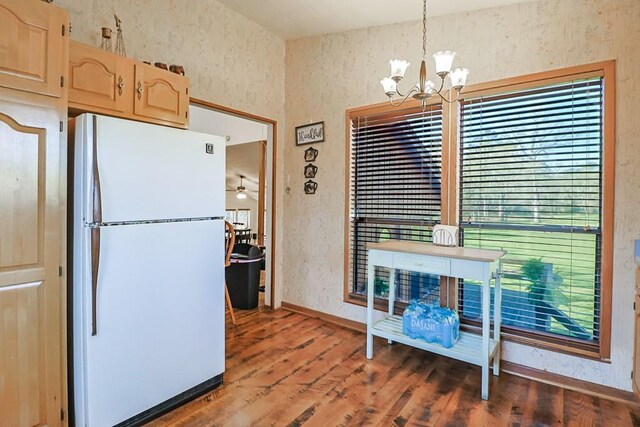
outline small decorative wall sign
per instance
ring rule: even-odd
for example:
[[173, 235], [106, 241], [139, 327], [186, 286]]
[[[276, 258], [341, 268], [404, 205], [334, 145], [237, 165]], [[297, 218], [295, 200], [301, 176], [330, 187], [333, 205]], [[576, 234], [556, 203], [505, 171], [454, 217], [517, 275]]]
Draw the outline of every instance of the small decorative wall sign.
[[305, 194], [315, 194], [316, 190], [317, 190], [318, 184], [315, 182], [311, 180], [309, 180], [305, 182], [304, 187]]
[[304, 151], [304, 157], [306, 162], [314, 162], [316, 159], [318, 154], [318, 150], [317, 150], [312, 147], [311, 147]]
[[303, 145], [313, 143], [324, 142], [324, 122], [317, 122], [309, 125], [299, 126], [295, 128], [296, 140], [296, 145]]
[[308, 164], [304, 169], [304, 174], [305, 178], [315, 178], [318, 168], [318, 167], [312, 164]]

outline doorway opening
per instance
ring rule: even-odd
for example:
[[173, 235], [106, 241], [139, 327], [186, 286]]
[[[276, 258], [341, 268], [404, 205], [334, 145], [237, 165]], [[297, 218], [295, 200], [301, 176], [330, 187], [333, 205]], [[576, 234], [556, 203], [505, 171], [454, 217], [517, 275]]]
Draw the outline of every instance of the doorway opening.
[[226, 182], [226, 219], [233, 224], [237, 231], [236, 236], [239, 242], [260, 248], [264, 255], [264, 260], [261, 264], [260, 281], [260, 302], [264, 301], [265, 308], [275, 308], [275, 264], [274, 260], [275, 232], [275, 185], [276, 179], [275, 162], [277, 142], [277, 122], [272, 120], [201, 100], [191, 98], [189, 111], [190, 123], [190, 130], [225, 137], [227, 141]]

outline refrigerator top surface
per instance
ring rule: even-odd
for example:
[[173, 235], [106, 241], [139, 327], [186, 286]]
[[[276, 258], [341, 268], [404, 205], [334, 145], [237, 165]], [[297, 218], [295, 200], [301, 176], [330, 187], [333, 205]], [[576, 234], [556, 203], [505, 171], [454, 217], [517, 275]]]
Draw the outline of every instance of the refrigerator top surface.
[[76, 191], [82, 191], [81, 202], [85, 206], [84, 219], [86, 223], [99, 222], [104, 223], [189, 218], [224, 217], [225, 195], [225, 139], [221, 137], [85, 113], [77, 118], [76, 145], [76, 167], [81, 169], [81, 185], [76, 182]]

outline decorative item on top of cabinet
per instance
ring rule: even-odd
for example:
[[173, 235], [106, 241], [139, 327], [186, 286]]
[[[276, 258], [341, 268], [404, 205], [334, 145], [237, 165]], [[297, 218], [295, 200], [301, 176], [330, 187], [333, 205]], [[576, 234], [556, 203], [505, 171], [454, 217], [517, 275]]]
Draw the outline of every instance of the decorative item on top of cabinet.
[[186, 75], [184, 67], [179, 65], [170, 65], [169, 69], [171, 72], [185, 76]]
[[66, 12], [58, 7], [35, 0], [1, 0], [0, 5], [0, 86], [59, 98], [65, 95], [66, 64], [68, 52], [69, 19]]
[[116, 40], [116, 44], [114, 49], [114, 53], [121, 56], [126, 56], [126, 52], [122, 30], [122, 22], [115, 13], [114, 16], [117, 31]]
[[102, 27], [101, 30], [101, 44], [100, 48], [103, 50], [110, 52], [112, 51], [112, 31], [111, 29], [106, 27]]
[[188, 107], [189, 99], [188, 90], [189, 80], [184, 76], [160, 69], [80, 43], [72, 42], [70, 53], [70, 79], [69, 106], [72, 113], [92, 112], [175, 127], [188, 128]]

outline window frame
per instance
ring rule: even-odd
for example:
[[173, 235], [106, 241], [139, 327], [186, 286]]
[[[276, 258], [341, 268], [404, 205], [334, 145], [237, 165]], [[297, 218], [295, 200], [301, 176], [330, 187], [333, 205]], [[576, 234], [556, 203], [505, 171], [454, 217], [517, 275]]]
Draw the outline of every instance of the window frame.
[[[351, 140], [351, 122], [359, 117], [389, 113], [397, 113], [404, 110], [420, 108], [421, 102], [413, 100], [405, 102], [401, 108], [391, 106], [388, 102], [346, 110], [345, 119], [345, 188], [344, 257], [344, 274], [343, 301], [352, 304], [367, 307], [366, 295], [362, 295], [351, 292], [351, 259], [352, 255], [350, 246], [351, 226], [350, 210], [351, 206], [351, 157], [352, 153]], [[442, 104], [442, 171], [444, 171], [445, 158], [449, 164], [449, 144], [444, 143], [449, 139], [450, 124], [448, 120], [449, 114], [444, 110], [449, 110], [451, 106], [436, 97], [431, 97], [427, 104], [432, 105]], [[443, 191], [441, 197], [441, 224], [448, 224], [451, 216], [446, 210], [450, 203]], [[374, 308], [383, 311], [388, 311], [388, 299], [375, 297]], [[448, 186], [448, 177], [443, 173], [441, 177], [441, 188]], [[401, 312], [404, 308], [405, 304], [396, 301], [395, 312]], [[444, 277], [441, 281], [441, 291], [444, 281], [448, 279]], [[444, 298], [441, 293], [441, 303]]]
[[[603, 77], [603, 134], [602, 157], [602, 227], [600, 333], [598, 350], [567, 339], [539, 339], [540, 333], [503, 334], [504, 339], [527, 345], [608, 362], [611, 354], [611, 314], [612, 309], [615, 165], [615, 110], [616, 90], [615, 59], [601, 62], [547, 71], [466, 86], [456, 101], [450, 104], [445, 102], [442, 107], [443, 121], [442, 147], [441, 208], [442, 224], [457, 225], [459, 207], [459, 182], [458, 154], [460, 145], [459, 132], [459, 121], [460, 101], [465, 99], [539, 87], [589, 77]], [[350, 241], [351, 225], [350, 210], [351, 202], [350, 181], [352, 172], [350, 167], [351, 147], [351, 120], [360, 116], [399, 110], [387, 102], [347, 110], [345, 116], [345, 208], [343, 301], [354, 305], [366, 306], [366, 298], [350, 292], [350, 276], [351, 254]], [[441, 301], [448, 298], [443, 291], [449, 289], [448, 301], [456, 301], [457, 289], [457, 279], [441, 278]], [[385, 300], [375, 300], [375, 309], [387, 311]], [[440, 99], [434, 96], [429, 100], [429, 104], [441, 103]], [[415, 108], [419, 102], [409, 101], [406, 108]], [[474, 330], [477, 326], [465, 325], [467, 329]]]

